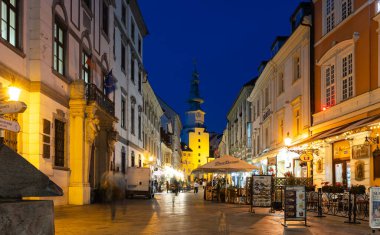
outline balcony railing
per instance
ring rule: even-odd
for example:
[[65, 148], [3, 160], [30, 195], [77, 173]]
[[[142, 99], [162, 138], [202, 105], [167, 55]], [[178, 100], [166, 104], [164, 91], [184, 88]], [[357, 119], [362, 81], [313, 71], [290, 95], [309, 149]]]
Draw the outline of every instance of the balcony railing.
[[95, 84], [86, 84], [86, 97], [88, 102], [94, 101], [105, 111], [113, 116], [115, 115], [115, 109], [114, 102], [109, 99]]

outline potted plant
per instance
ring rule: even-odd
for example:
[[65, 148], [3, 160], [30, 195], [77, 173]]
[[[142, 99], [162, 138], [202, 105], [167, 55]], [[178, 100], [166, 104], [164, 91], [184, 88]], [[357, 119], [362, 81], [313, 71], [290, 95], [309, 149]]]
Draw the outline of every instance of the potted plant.
[[292, 172], [289, 171], [289, 172], [284, 173], [284, 175], [286, 179], [286, 185], [294, 185], [296, 184], [296, 180]]
[[366, 193], [366, 189], [364, 185], [352, 185], [349, 191], [350, 193], [358, 195], [356, 194], [364, 194]]

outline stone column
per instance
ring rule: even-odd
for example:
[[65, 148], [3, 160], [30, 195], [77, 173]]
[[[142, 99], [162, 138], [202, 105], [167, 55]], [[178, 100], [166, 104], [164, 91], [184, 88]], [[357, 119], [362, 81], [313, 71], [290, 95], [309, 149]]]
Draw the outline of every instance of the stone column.
[[70, 126], [69, 130], [70, 146], [70, 155], [69, 166], [71, 171], [70, 176], [69, 194], [68, 196], [69, 200], [69, 204], [79, 205], [90, 204], [90, 187], [85, 182], [84, 167], [85, 163], [84, 154], [85, 151], [84, 146], [84, 140], [85, 136], [84, 131], [85, 112], [86, 106], [85, 91], [84, 82], [81, 80], [75, 80], [70, 87], [70, 99], [69, 103], [70, 109]]
[[90, 186], [89, 181], [90, 168], [91, 156], [91, 148], [100, 129], [99, 126], [99, 120], [96, 116], [95, 114], [96, 110], [95, 106], [91, 105], [86, 107], [85, 131], [85, 135], [84, 162], [84, 183], [86, 186]]

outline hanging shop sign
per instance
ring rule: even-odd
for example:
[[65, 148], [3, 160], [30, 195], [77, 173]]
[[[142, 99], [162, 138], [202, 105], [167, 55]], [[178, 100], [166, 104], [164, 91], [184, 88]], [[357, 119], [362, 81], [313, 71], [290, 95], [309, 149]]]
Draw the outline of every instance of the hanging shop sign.
[[285, 201], [284, 222], [284, 226], [287, 226], [286, 222], [289, 221], [304, 221], [306, 226], [306, 193], [305, 186], [286, 186], [285, 189]]
[[4, 129], [9, 131], [16, 132], [16, 133], [20, 131], [20, 126], [18, 122], [14, 121], [7, 120], [5, 119], [0, 117], [0, 129]]
[[380, 187], [371, 187], [370, 190], [370, 203], [369, 220], [369, 224], [372, 229], [379, 229], [380, 227]]
[[310, 153], [304, 153], [300, 155], [300, 160], [304, 162], [311, 162], [313, 159], [313, 155]]
[[363, 144], [361, 145], [356, 145], [352, 146], [352, 159], [368, 158], [370, 155], [370, 145]]
[[272, 176], [270, 175], [262, 176], [264, 175], [253, 175], [252, 192], [252, 205], [255, 207], [271, 207], [272, 201], [272, 190], [271, 192], [272, 184]]

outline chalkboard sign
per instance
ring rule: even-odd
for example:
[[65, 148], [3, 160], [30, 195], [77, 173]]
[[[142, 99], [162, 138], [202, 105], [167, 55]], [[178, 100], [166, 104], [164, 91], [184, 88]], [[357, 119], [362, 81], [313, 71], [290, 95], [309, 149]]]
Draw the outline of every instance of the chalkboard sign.
[[254, 175], [253, 178], [252, 191], [253, 189], [252, 196], [252, 206], [257, 207], [271, 207], [272, 203], [272, 190], [271, 192], [272, 186], [272, 176]]
[[286, 221], [304, 221], [306, 226], [306, 193], [305, 186], [286, 186], [285, 189], [285, 201], [284, 222], [284, 226], [287, 226]]

